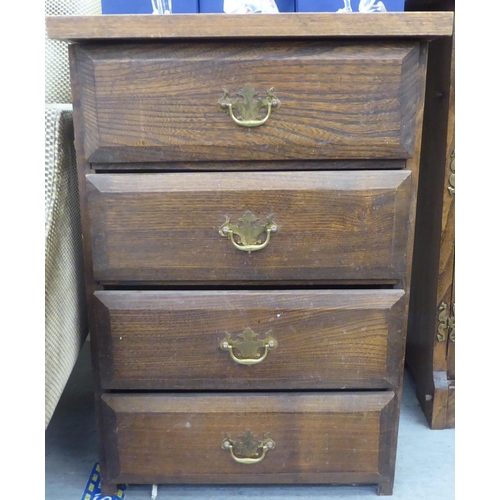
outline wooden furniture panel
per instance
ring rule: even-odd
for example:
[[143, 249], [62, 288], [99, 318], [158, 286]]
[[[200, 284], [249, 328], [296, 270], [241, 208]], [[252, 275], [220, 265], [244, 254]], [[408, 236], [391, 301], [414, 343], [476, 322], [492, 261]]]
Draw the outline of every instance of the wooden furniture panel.
[[[387, 451], [383, 431], [385, 421], [394, 409], [394, 393], [387, 392], [327, 394], [303, 393], [245, 394], [236, 393], [216, 394], [193, 393], [185, 395], [168, 394], [136, 395], [107, 394], [103, 396], [106, 416], [106, 431], [108, 463], [107, 481], [119, 483], [248, 483], [252, 484], [279, 483], [295, 483], [298, 476], [305, 483], [372, 483], [380, 481], [384, 470], [381, 464]], [[248, 430], [255, 436], [247, 440], [256, 444], [268, 434], [275, 443], [274, 448], [268, 450], [261, 462], [243, 465], [232, 458], [230, 451], [220, 446], [229, 435], [237, 443], [246, 441], [242, 435]], [[253, 450], [253, 455], [233, 444], [233, 453], [237, 458], [262, 456], [262, 449]]]
[[[260, 173], [249, 172], [158, 174], [97, 174], [88, 176], [94, 277], [101, 281], [180, 281], [211, 280], [233, 282], [244, 280], [334, 280], [349, 279], [396, 280], [406, 273], [406, 250], [411, 188], [411, 172], [399, 171]], [[263, 224], [270, 215], [278, 228], [264, 249], [250, 253], [236, 249], [229, 239], [221, 236], [219, 230], [228, 216], [233, 224], [244, 225], [238, 221], [249, 209]]]
[[[428, 39], [451, 36], [453, 13], [337, 14], [62, 17], [47, 20], [49, 37], [78, 42], [69, 48], [83, 229], [103, 494], [113, 495], [117, 483], [306, 483], [375, 484], [379, 494], [388, 495], [393, 491], [419, 170]], [[248, 83], [261, 92], [273, 91], [282, 104], [261, 127], [242, 128], [217, 106], [224, 85], [232, 95]], [[219, 348], [226, 328], [232, 336], [248, 327], [263, 336], [270, 327], [278, 342], [259, 365], [242, 366]], [[265, 231], [267, 244], [228, 240], [229, 221], [254, 224], [253, 218], [274, 221]], [[211, 392], [210, 376], [221, 389], [233, 392]], [[235, 356], [248, 359], [255, 355], [239, 351]], [[166, 392], [174, 385], [185, 392]]]
[[[292, 42], [242, 41], [233, 43], [209, 42], [202, 44], [183, 43], [97, 46], [87, 45], [76, 51], [78, 70], [82, 78], [82, 104], [85, 121], [85, 153], [90, 162], [237, 160], [359, 158], [407, 158], [413, 154], [417, 98], [419, 47], [418, 42], [374, 43], [370, 45], [338, 41], [300, 41]], [[246, 84], [251, 84], [250, 102], [265, 99], [267, 90], [274, 88], [274, 94], [281, 102], [279, 109], [273, 109], [265, 125], [250, 129], [235, 124], [229, 115], [220, 109], [219, 102], [226, 88], [232, 101]], [[249, 105], [241, 96], [236, 99], [247, 109]], [[266, 117], [265, 105], [257, 117]]]
[[194, 39], [195, 42], [204, 39], [276, 38], [292, 39], [296, 37], [303, 37], [310, 39], [327, 37], [333, 39], [357, 38], [361, 37], [373, 39], [386, 38], [403, 38], [430, 39], [452, 35], [453, 14], [449, 12], [413, 12], [402, 15], [398, 13], [385, 13], [381, 16], [368, 13], [357, 13], [348, 17], [323, 13], [282, 13], [278, 19], [274, 14], [260, 14], [256, 22], [238, 14], [234, 15], [229, 14], [179, 15], [164, 17], [145, 15], [124, 16], [120, 15], [94, 16], [60, 16], [48, 17], [46, 23], [49, 36], [55, 39], [80, 42], [111, 40], [127, 41], [134, 40]]
[[[96, 291], [101, 362], [101, 384], [107, 389], [199, 390], [244, 389], [299, 389], [388, 388], [397, 385], [398, 366], [392, 353], [402, 348], [402, 323], [403, 291], [399, 290], [211, 291], [110, 291]], [[232, 353], [238, 361], [233, 360], [229, 351], [220, 348], [228, 333], [235, 346]], [[267, 333], [272, 340], [274, 348], [263, 345]], [[244, 365], [248, 361], [263, 360], [254, 365]]]
[[[427, 81], [419, 188], [419, 203], [417, 207], [414, 260], [410, 304], [406, 361], [416, 383], [418, 399], [431, 428], [436, 429], [452, 428], [455, 424], [455, 303], [454, 293], [455, 277], [455, 111], [454, 54], [454, 37], [432, 41], [429, 46], [429, 67]], [[410, 0], [407, 4], [408, 8], [454, 10], [454, 0]]]

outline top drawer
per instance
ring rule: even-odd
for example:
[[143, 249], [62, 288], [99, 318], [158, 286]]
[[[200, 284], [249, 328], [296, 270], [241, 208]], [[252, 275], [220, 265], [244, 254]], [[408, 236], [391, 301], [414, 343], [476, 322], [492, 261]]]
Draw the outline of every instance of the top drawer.
[[[420, 52], [418, 42], [372, 43], [328, 41], [262, 42], [231, 41], [227, 42], [132, 44], [99, 46], [89, 45], [73, 47], [83, 118], [85, 156], [88, 161], [101, 163], [134, 162], [310, 159], [403, 159], [412, 156], [420, 77]], [[221, 109], [219, 102], [224, 95], [223, 88], [227, 91], [225, 102], [233, 101], [235, 119], [248, 125], [249, 115], [256, 122], [270, 116], [262, 126], [248, 127], [232, 121], [228, 107]], [[281, 105], [268, 108], [265, 100], [271, 88]], [[248, 87], [244, 91], [247, 101], [237, 94], [248, 83], [258, 95]], [[261, 109], [254, 110], [260, 100]]]

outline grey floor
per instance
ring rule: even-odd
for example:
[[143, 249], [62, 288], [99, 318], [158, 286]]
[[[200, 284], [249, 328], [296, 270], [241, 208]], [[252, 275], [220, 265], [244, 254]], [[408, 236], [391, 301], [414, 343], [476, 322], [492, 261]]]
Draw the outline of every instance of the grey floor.
[[[46, 432], [46, 500], [80, 500], [93, 466], [97, 460], [97, 440], [94, 421], [92, 386], [89, 349], [86, 343]], [[407, 374], [405, 379], [399, 438], [395, 485], [392, 500], [453, 500], [455, 496], [455, 430], [430, 430], [417, 402], [411, 378]], [[377, 498], [374, 486], [179, 486], [159, 485], [157, 500], [173, 499], [194, 500], [220, 500], [237, 498], [243, 500], [292, 500], [360, 499]], [[126, 491], [125, 500], [149, 500], [151, 492], [151, 487], [130, 485]]]

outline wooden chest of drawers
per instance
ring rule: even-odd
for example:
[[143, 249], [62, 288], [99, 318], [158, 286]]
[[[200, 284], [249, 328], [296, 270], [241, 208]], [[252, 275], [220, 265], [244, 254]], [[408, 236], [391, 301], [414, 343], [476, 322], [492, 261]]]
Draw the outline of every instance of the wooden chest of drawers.
[[428, 38], [451, 35], [452, 14], [448, 13], [364, 15], [306, 14], [243, 16], [139, 16], [48, 19], [49, 37], [74, 41], [70, 54], [92, 344], [101, 450], [100, 458], [104, 493], [111, 493], [118, 483], [305, 483], [376, 484], [380, 494], [391, 494], [393, 486], [407, 316]]

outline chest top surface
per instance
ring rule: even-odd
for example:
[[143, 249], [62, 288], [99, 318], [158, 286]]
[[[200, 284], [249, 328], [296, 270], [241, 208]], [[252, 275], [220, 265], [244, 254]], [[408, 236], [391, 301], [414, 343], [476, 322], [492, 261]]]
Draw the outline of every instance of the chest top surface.
[[166, 16], [142, 15], [59, 16], [49, 16], [46, 21], [48, 37], [54, 39], [77, 42], [102, 40], [139, 39], [166, 39], [271, 37], [276, 38], [303, 37], [307, 38], [330, 37], [342, 38], [373, 37], [378, 38], [389, 37], [431, 39], [444, 36], [451, 36], [453, 28], [453, 12], [406, 12], [375, 14], [354, 13], [346, 15], [331, 13], [303, 13], [261, 14], [252, 16], [223, 14], [182, 14]]

